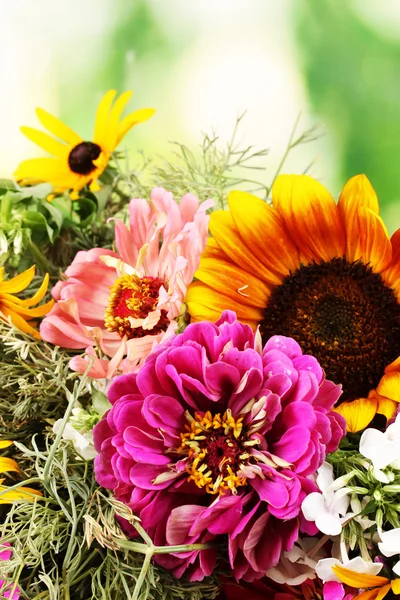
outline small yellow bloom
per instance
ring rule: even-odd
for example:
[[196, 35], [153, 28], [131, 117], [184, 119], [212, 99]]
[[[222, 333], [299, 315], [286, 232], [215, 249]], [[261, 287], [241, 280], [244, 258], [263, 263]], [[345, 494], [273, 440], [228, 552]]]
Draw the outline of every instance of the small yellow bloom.
[[112, 153], [127, 133], [132, 127], [149, 119], [155, 113], [154, 109], [147, 108], [136, 111], [121, 119], [122, 113], [132, 94], [131, 91], [124, 92], [113, 102], [117, 92], [109, 89], [100, 102], [96, 116], [93, 141], [85, 141], [76, 133], [61, 121], [40, 108], [35, 111], [39, 120], [44, 127], [59, 140], [39, 130], [28, 127], [20, 128], [25, 136], [52, 155], [54, 157], [40, 158], [22, 161], [14, 175], [17, 181], [22, 185], [29, 185], [47, 181], [53, 185], [54, 194], [60, 194], [68, 190], [72, 199], [77, 199], [79, 191], [89, 184], [90, 191], [98, 191], [100, 187], [98, 179], [107, 167]]
[[11, 319], [11, 322], [22, 331], [40, 339], [40, 334], [34, 327], [35, 323], [29, 323], [33, 319], [45, 316], [54, 304], [54, 299], [40, 306], [33, 308], [32, 307], [43, 299], [47, 290], [50, 275], [46, 274], [38, 291], [30, 298], [22, 300], [15, 295], [28, 287], [32, 281], [35, 273], [35, 265], [23, 272], [9, 280], [4, 281], [4, 267], [0, 267], [0, 319], [4, 321]]
[[395, 579], [391, 581], [388, 578], [375, 575], [372, 575], [356, 572], [339, 565], [334, 565], [332, 569], [337, 577], [345, 584], [358, 589], [369, 589], [356, 596], [357, 600], [381, 600], [392, 590], [395, 595], [400, 594], [400, 579]]

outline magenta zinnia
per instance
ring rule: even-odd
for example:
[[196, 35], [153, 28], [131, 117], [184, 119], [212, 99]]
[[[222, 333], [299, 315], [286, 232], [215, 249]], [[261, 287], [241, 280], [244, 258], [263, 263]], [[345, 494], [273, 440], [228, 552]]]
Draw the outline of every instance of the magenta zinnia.
[[[148, 358], [138, 374], [124, 375], [116, 379], [109, 391], [109, 399], [113, 406], [94, 430], [95, 446], [99, 453], [95, 462], [96, 478], [100, 485], [110, 489], [140, 517], [143, 526], [158, 545], [170, 544], [174, 545], [220, 541], [221, 536], [227, 536], [230, 561], [235, 577], [251, 581], [264, 575], [267, 570], [278, 563], [282, 551], [289, 551], [298, 536], [299, 528], [309, 528], [300, 515], [301, 504], [306, 495], [317, 489], [311, 477], [322, 463], [327, 453], [336, 450], [344, 432], [344, 418], [331, 410], [341, 391], [341, 387], [325, 379], [323, 371], [315, 358], [303, 354], [298, 344], [292, 339], [280, 336], [272, 337], [262, 350], [259, 337], [249, 327], [238, 322], [234, 313], [227, 311], [217, 323], [203, 322], [189, 325], [184, 332], [159, 345]], [[158, 562], [179, 576], [186, 571], [191, 580], [199, 580], [213, 572], [217, 551], [215, 546], [206, 550], [156, 557]]]

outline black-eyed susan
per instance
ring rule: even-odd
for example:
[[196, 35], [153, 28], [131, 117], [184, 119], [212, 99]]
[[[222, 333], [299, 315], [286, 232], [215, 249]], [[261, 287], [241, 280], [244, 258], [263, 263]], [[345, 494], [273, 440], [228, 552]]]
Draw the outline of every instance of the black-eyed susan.
[[4, 267], [0, 267], [0, 319], [4, 321], [10, 320], [17, 328], [24, 332], [32, 335], [40, 340], [40, 333], [34, 328], [35, 323], [31, 320], [45, 316], [53, 306], [55, 300], [51, 300], [33, 309], [44, 297], [48, 287], [49, 279], [49, 275], [46, 274], [41, 285], [38, 290], [31, 298], [21, 299], [14, 295], [25, 290], [31, 283], [35, 273], [35, 265], [10, 280], [4, 280]]
[[[0, 478], [0, 504], [9, 504], [17, 500], [33, 501], [35, 497], [42, 496], [41, 492], [32, 488], [21, 486], [9, 488], [3, 485], [5, 478]], [[13, 472], [19, 475], [21, 474], [21, 470], [14, 459], [6, 457], [0, 457], [0, 473], [8, 473]], [[0, 440], [0, 449], [6, 448], [12, 445], [14, 443], [9, 440]]]
[[196, 276], [198, 280], [190, 286], [187, 297], [188, 308], [193, 321], [217, 319], [226, 308], [235, 310], [239, 319], [250, 324], [255, 329], [258, 325], [264, 340], [275, 334], [294, 337], [306, 352], [316, 356], [330, 380], [343, 384], [343, 394], [336, 410], [345, 416], [349, 431], [359, 431], [369, 424], [377, 412], [389, 417], [393, 416], [400, 399], [400, 229], [390, 239], [380, 217], [377, 197], [368, 179], [362, 175], [353, 178], [345, 185], [338, 203], [320, 183], [307, 176], [281, 175], [276, 181], [272, 192], [273, 207], [251, 194], [235, 191], [228, 196], [229, 211], [216, 211], [211, 215], [210, 228], [212, 235], [202, 256]]
[[41, 108], [36, 109], [36, 113], [40, 122], [54, 137], [30, 127], [21, 127], [21, 131], [32, 141], [54, 156], [52, 157], [31, 159], [22, 162], [19, 166], [14, 175], [17, 181], [22, 185], [29, 185], [47, 181], [53, 185], [54, 195], [69, 191], [72, 199], [77, 199], [79, 191], [89, 184], [90, 191], [98, 191], [100, 187], [98, 179], [106, 168], [112, 153], [127, 133], [132, 127], [149, 119], [155, 113], [154, 109], [147, 108], [138, 110], [121, 119], [122, 113], [132, 94], [131, 91], [124, 92], [113, 102], [116, 96], [116, 90], [110, 90], [103, 97], [99, 104], [96, 116], [93, 141], [85, 141], [67, 125]]

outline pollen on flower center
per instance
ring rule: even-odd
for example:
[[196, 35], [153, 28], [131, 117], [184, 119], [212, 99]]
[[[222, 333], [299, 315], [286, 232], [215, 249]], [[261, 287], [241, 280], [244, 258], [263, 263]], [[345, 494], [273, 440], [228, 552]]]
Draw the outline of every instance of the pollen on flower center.
[[74, 147], [70, 152], [68, 158], [68, 164], [72, 172], [82, 175], [88, 175], [94, 171], [95, 171], [96, 167], [93, 163], [94, 160], [98, 159], [101, 153], [101, 149], [99, 145], [92, 142], [81, 142]]
[[155, 335], [167, 329], [169, 322], [166, 311], [162, 310], [158, 321], [155, 326], [147, 328], [137, 323], [137, 319], [142, 320], [146, 319], [150, 313], [156, 310], [159, 299], [159, 290], [163, 282], [158, 278], [147, 276], [142, 277], [132, 274], [123, 274], [114, 284], [111, 288], [109, 300], [104, 319], [107, 330], [111, 332], [116, 332], [122, 337], [127, 336], [127, 339], [138, 338], [148, 335]]
[[236, 495], [238, 487], [246, 485], [246, 477], [240, 473], [240, 469], [244, 467], [250, 455], [247, 451], [249, 445], [254, 445], [258, 441], [248, 441], [243, 433], [242, 417], [234, 419], [229, 409], [222, 415], [218, 413], [213, 415], [208, 411], [204, 413], [197, 412], [193, 418], [188, 412], [186, 416], [189, 423], [185, 427], [185, 432], [180, 434], [181, 440], [181, 445], [177, 452], [188, 454], [189, 460], [186, 470], [189, 475], [188, 481], [192, 481], [200, 488], [204, 488], [208, 494], [223, 494], [229, 490]]
[[342, 401], [368, 396], [369, 391], [376, 387], [384, 373], [384, 368], [400, 355], [400, 307], [392, 290], [384, 284], [382, 278], [361, 262], [350, 263], [340, 257], [327, 262], [315, 263], [301, 267], [287, 278], [272, 292], [265, 311], [265, 317], [260, 326], [263, 339], [268, 339], [272, 334], [289, 335], [296, 339], [304, 352], [315, 356], [325, 371], [328, 378], [343, 385]]

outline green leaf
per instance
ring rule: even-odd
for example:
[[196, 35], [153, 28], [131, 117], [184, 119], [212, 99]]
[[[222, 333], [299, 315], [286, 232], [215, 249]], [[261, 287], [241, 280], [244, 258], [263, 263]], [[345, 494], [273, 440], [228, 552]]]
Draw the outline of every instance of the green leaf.
[[73, 203], [73, 208], [74, 212], [78, 214], [80, 218], [80, 223], [75, 223], [83, 228], [89, 224], [95, 219], [97, 211], [97, 207], [95, 202], [89, 198], [85, 197]]
[[24, 226], [29, 228], [33, 231], [46, 231], [49, 238], [52, 243], [54, 236], [54, 232], [52, 228], [48, 224], [46, 219], [44, 215], [39, 212], [31, 211], [26, 211], [23, 217], [23, 222]]
[[362, 515], [367, 515], [371, 514], [375, 512], [377, 507], [377, 502], [373, 499], [371, 499], [360, 513]]
[[57, 233], [59, 233], [62, 227], [64, 219], [62, 212], [56, 206], [49, 202], [44, 205], [42, 205], [43, 208], [50, 213], [51, 216], [57, 226]]

